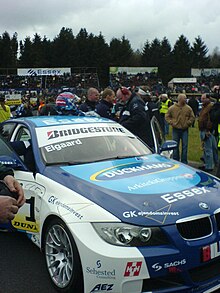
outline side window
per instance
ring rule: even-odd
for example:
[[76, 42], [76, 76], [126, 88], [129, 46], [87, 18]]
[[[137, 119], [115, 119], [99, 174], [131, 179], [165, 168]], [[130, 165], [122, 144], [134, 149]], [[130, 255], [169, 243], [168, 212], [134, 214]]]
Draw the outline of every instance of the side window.
[[1, 133], [2, 136], [8, 141], [10, 141], [11, 136], [14, 129], [16, 125], [15, 123], [6, 123], [8, 124], [3, 124], [0, 129]]
[[28, 141], [32, 138], [31, 137], [30, 133], [28, 129], [24, 127], [21, 127], [18, 132], [16, 136], [15, 141]]
[[3, 155], [3, 156], [8, 155], [10, 156], [12, 153], [13, 152], [11, 148], [8, 146], [6, 141], [3, 140], [5, 139], [0, 136], [0, 156]]
[[165, 140], [162, 130], [158, 121], [154, 116], [151, 120], [151, 125], [153, 137], [154, 138], [155, 150], [157, 152], [159, 151], [159, 147], [163, 144]]
[[27, 168], [31, 171], [35, 171], [35, 166], [36, 168], [35, 161], [33, 151], [31, 144], [31, 135], [29, 129], [25, 127], [20, 127], [18, 130], [14, 139], [14, 148], [17, 153], [23, 161]]

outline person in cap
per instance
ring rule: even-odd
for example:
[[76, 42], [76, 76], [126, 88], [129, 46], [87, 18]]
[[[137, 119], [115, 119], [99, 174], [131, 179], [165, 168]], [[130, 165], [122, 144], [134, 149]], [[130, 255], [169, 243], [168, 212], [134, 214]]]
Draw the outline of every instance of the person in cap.
[[135, 92], [133, 92], [129, 89], [125, 87], [122, 87], [117, 90], [116, 96], [124, 103], [125, 103], [124, 107], [121, 112], [119, 122], [122, 125], [145, 142], [152, 150], [154, 146], [150, 123], [150, 117], [148, 111], [145, 110], [145, 103], [141, 97]]
[[159, 114], [159, 109], [156, 103], [151, 100], [151, 94], [147, 87], [148, 86], [142, 86], [138, 89], [138, 93], [143, 100], [144, 100], [145, 104], [145, 110], [150, 112], [149, 113], [150, 119], [152, 119], [153, 115], [157, 119], [161, 126], [162, 128], [160, 113]]
[[1, 95], [0, 98], [0, 123], [1, 123], [11, 118], [12, 114], [11, 113], [10, 107], [9, 106], [5, 104], [5, 100], [4, 96]]

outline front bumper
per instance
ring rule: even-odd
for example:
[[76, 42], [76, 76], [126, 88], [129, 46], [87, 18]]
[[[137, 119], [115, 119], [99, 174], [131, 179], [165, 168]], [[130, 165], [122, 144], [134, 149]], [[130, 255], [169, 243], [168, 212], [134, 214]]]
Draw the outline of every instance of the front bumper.
[[[78, 223], [69, 225], [78, 248], [81, 260], [83, 272], [85, 293], [101, 292], [122, 293], [139, 293], [156, 292], [160, 293], [181, 292], [193, 292], [204, 293], [213, 292], [220, 287], [220, 256], [215, 257], [209, 261], [203, 263], [195, 262], [196, 258], [202, 259], [199, 255], [203, 246], [207, 240], [198, 248], [198, 243], [183, 252], [174, 247], [158, 247], [153, 249], [149, 247], [142, 248], [130, 247], [123, 247], [111, 245], [102, 240], [97, 234], [90, 223]], [[212, 244], [211, 249], [214, 249]]]

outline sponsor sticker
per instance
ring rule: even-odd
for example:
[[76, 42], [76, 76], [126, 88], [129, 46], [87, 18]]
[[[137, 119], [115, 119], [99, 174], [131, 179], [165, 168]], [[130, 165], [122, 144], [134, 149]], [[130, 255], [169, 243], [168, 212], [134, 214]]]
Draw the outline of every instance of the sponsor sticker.
[[168, 205], [166, 206], [154, 211], [142, 211], [132, 210], [123, 212], [123, 217], [127, 219], [128, 218], [132, 218], [143, 217], [151, 219], [156, 221], [160, 223], [164, 223], [167, 217], [170, 216], [179, 216], [179, 212], [175, 211], [170, 211], [171, 207], [171, 205]]
[[123, 136], [127, 133], [126, 129], [115, 124], [110, 125], [104, 123], [100, 123], [96, 125], [87, 123], [89, 124], [79, 124], [50, 126], [46, 128], [36, 128], [36, 131], [39, 144], [39, 148], [48, 145], [49, 142], [50, 144], [55, 143], [60, 143], [69, 140], [79, 139], [88, 137], [101, 136], [114, 136], [118, 135]]
[[171, 262], [163, 263], [165, 264], [156, 263], [152, 265], [152, 269], [153, 268], [155, 272], [160, 271], [162, 269], [167, 269], [172, 272], [179, 271], [172, 268], [174, 268], [185, 265], [186, 263], [186, 259], [181, 259], [183, 260], [176, 260]]
[[93, 275], [98, 278], [105, 279], [115, 279], [116, 277], [116, 273], [115, 269], [109, 270], [94, 268], [94, 267], [92, 268], [88, 266], [87, 268], [86, 266], [86, 273], [92, 275]]
[[[62, 208], [73, 214], [75, 217], [81, 220], [83, 217], [83, 215], [78, 211], [80, 210], [77, 210], [72, 207], [71, 208], [71, 204], [67, 204], [59, 201], [57, 197], [53, 196], [50, 196], [48, 199], [48, 203], [50, 203], [57, 206], [58, 208]], [[80, 204], [80, 209], [82, 209], [81, 205]], [[89, 203], [88, 205], [90, 205]], [[85, 205], [84, 206], [85, 208]]]
[[124, 271], [124, 276], [127, 277], [139, 276], [142, 264], [142, 261], [139, 261], [135, 262], [128, 262], [126, 266], [125, 273]]
[[45, 149], [47, 152], [60, 151], [65, 148], [73, 147], [74, 146], [83, 144], [81, 143], [83, 142], [79, 139], [75, 139], [77, 140], [68, 141], [57, 144], [53, 144], [46, 146], [45, 145]]
[[100, 171], [92, 175], [90, 178], [93, 181], [109, 181], [128, 178], [129, 177], [139, 176], [145, 174], [150, 174], [159, 172], [167, 170], [172, 170], [178, 168], [179, 164], [167, 163], [144, 163], [146, 162], [135, 163], [131, 163], [123, 164], [106, 169]]
[[113, 288], [114, 284], [97, 284], [90, 292], [90, 293], [101, 292], [109, 292], [113, 290]]
[[179, 200], [187, 199], [189, 197], [193, 197], [197, 195], [201, 195], [206, 194], [212, 192], [206, 187], [195, 187], [193, 188], [184, 190], [180, 192], [172, 193], [168, 193], [161, 196], [162, 199], [166, 201], [166, 202], [170, 204], [178, 201]]
[[211, 260], [212, 259], [220, 256], [220, 241], [213, 243], [209, 245], [202, 247], [201, 252], [202, 258], [202, 262], [206, 262]]

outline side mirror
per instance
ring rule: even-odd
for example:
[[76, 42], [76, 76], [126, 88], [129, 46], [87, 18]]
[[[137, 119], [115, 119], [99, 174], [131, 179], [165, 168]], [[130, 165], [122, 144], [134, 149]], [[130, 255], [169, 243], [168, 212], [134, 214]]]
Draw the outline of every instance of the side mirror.
[[0, 157], [0, 161], [4, 166], [17, 170], [26, 170], [26, 167], [17, 159], [7, 155], [1, 155]]
[[177, 149], [177, 142], [173, 140], [168, 140], [164, 142], [160, 148], [160, 152], [174, 150], [176, 147]]

